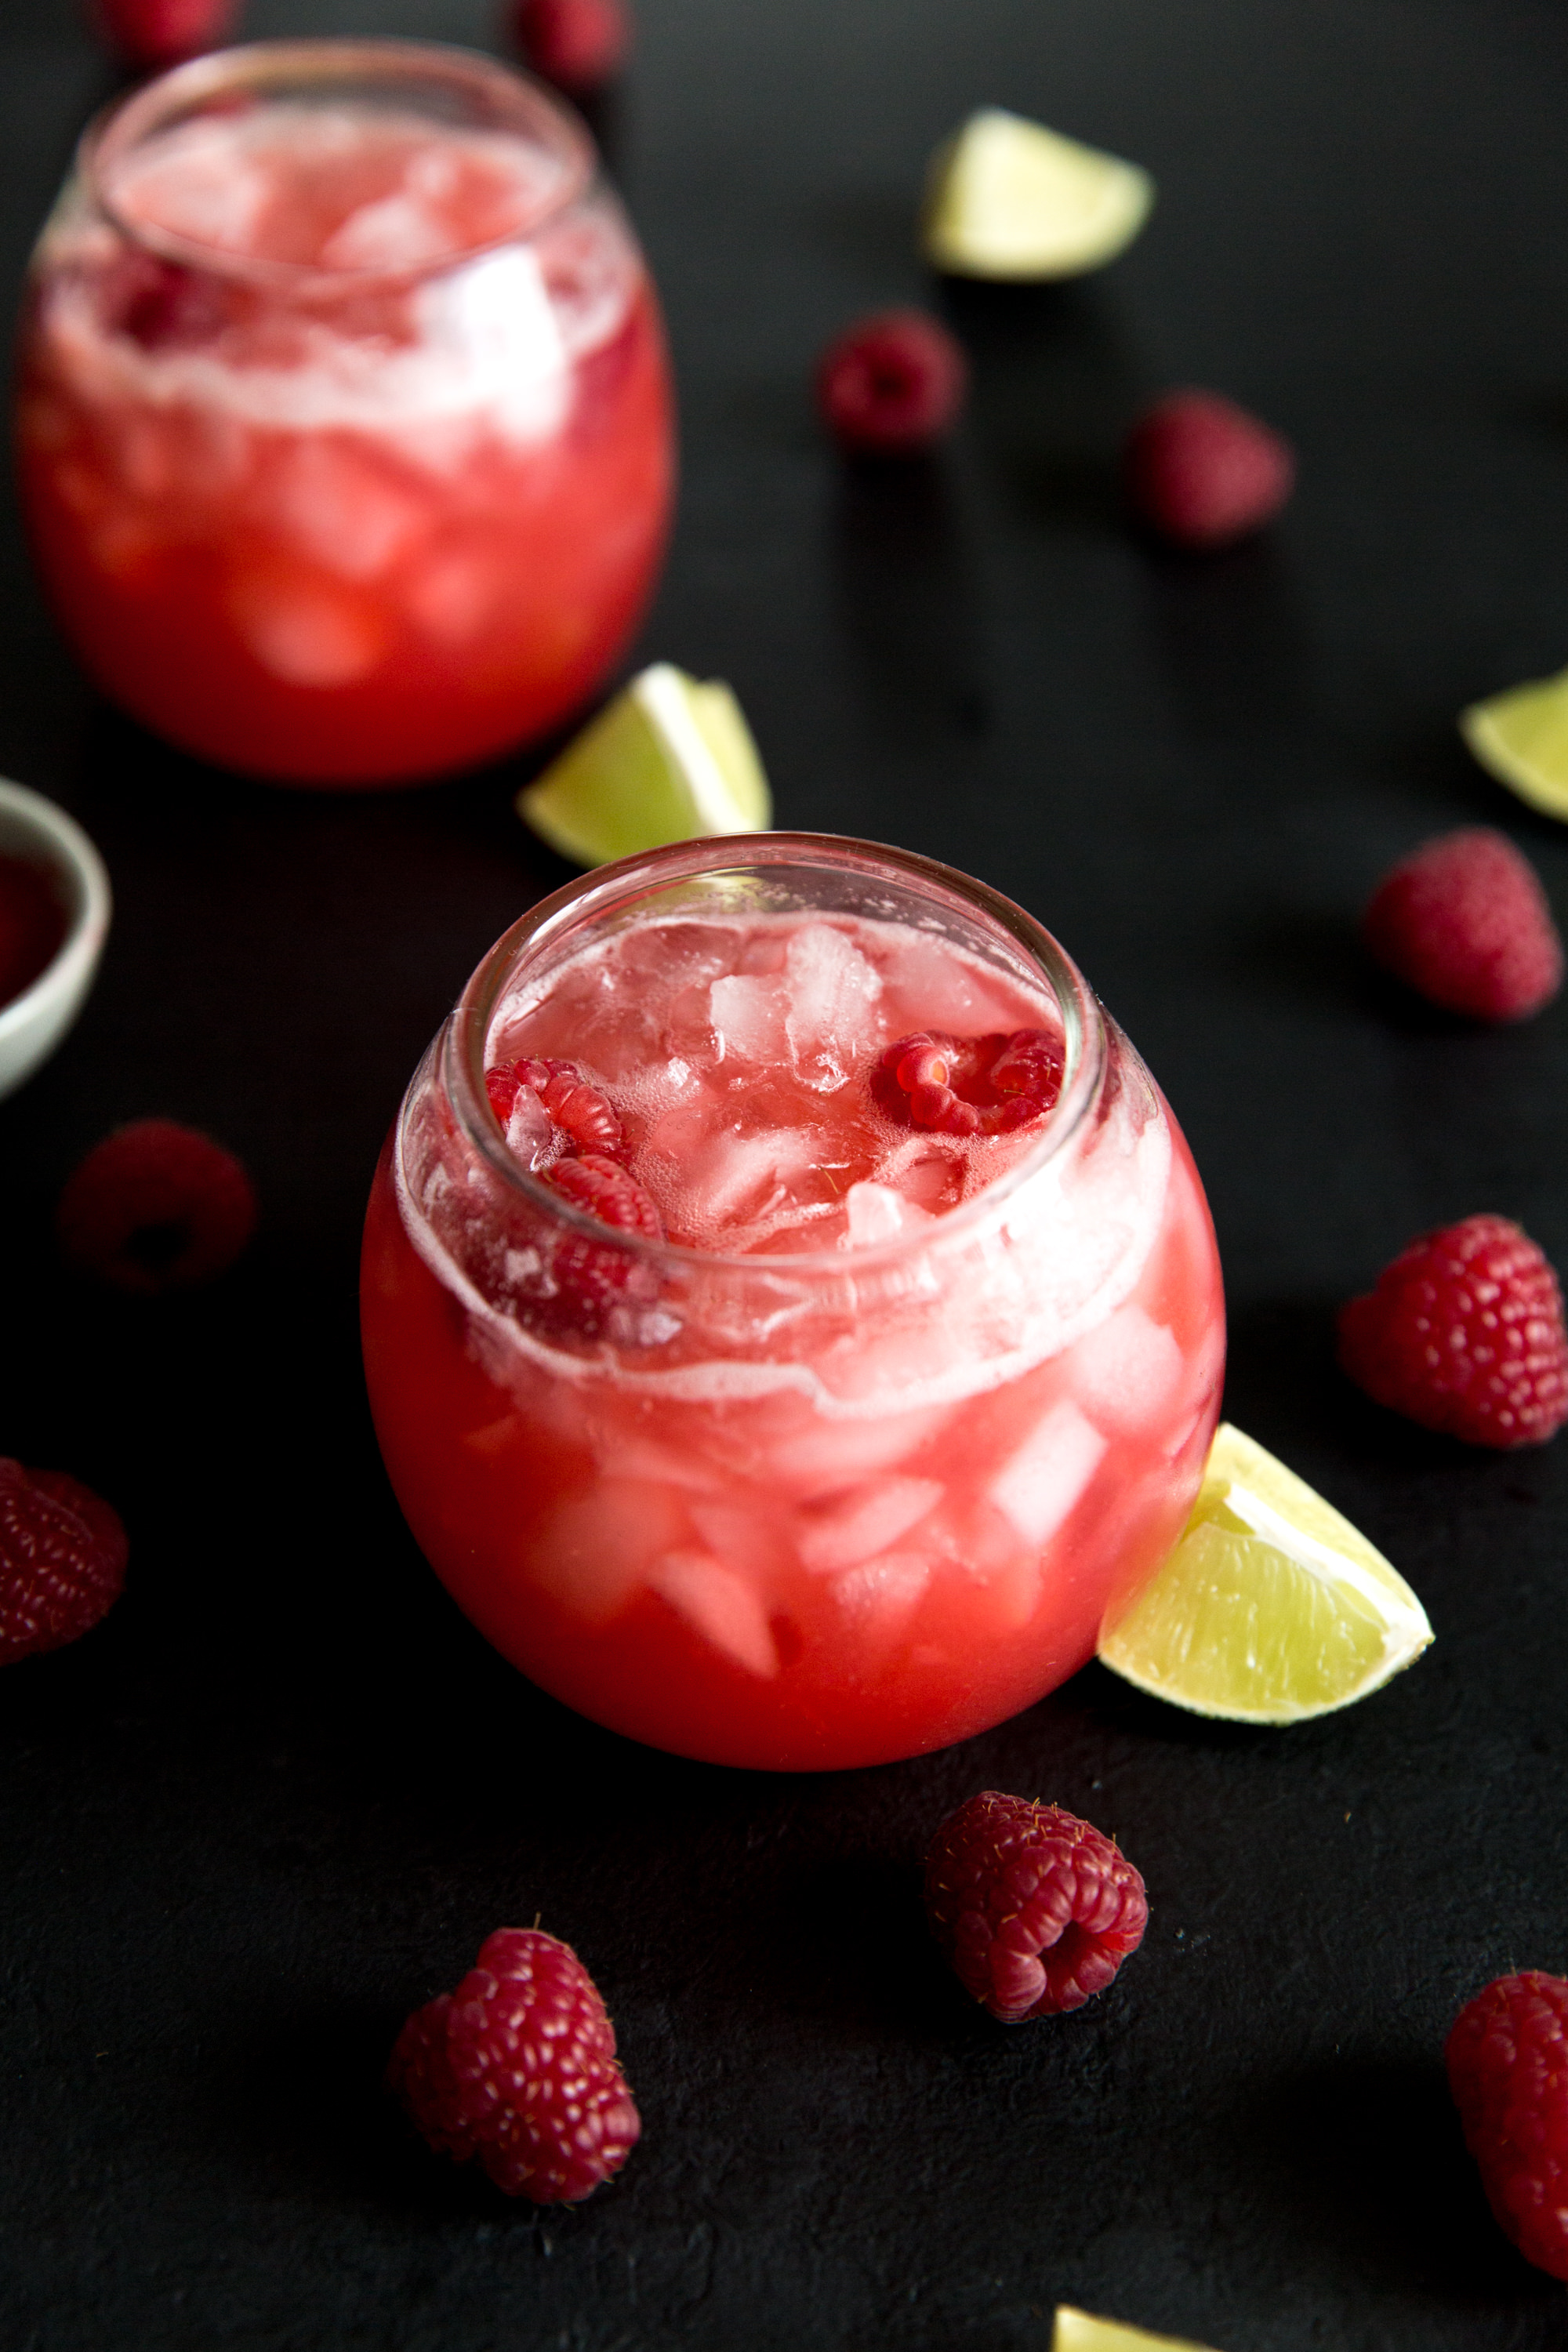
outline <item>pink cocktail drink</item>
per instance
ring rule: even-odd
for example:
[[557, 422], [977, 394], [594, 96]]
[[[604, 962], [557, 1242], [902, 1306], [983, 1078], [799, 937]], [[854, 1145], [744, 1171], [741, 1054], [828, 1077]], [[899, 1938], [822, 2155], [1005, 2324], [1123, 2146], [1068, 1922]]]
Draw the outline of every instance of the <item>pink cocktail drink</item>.
[[1019, 1710], [1072, 1673], [1173, 1546], [1195, 1494], [1219, 1402], [1224, 1315], [1212, 1226], [1185, 1143], [1140, 1062], [1051, 939], [1006, 901], [924, 860], [823, 836], [772, 835], [738, 858], [734, 843], [690, 844], [605, 871], [538, 908], [493, 950], [413, 1082], [376, 1179], [366, 1229], [362, 1308], [371, 1401], [388, 1470], [415, 1535], [466, 1612], [531, 1677], [588, 1716], [660, 1748], [733, 1764], [789, 1769], [851, 1766], [909, 1755], [965, 1737]]
[[541, 91], [488, 60], [405, 43], [268, 43], [196, 61], [137, 93], [92, 131], [36, 256], [22, 346], [17, 441], [25, 504], [37, 556], [56, 609], [84, 660], [110, 695], [160, 732], [218, 762], [283, 780], [347, 785], [417, 779], [501, 751], [563, 719], [600, 681], [636, 626], [662, 553], [673, 483], [672, 411], [657, 303], [637, 247], [579, 127]]

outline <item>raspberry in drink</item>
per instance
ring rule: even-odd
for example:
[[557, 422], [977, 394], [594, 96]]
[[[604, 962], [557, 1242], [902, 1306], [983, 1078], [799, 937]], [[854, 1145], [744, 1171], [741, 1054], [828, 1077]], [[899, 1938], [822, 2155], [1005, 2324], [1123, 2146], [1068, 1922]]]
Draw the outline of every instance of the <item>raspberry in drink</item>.
[[36, 256], [23, 345], [17, 436], [25, 503], [37, 556], [58, 616], [101, 686], [146, 724], [212, 761], [282, 780], [353, 785], [425, 776], [501, 751], [565, 717], [599, 682], [636, 625], [662, 552], [673, 478], [671, 407], [657, 304], [637, 249], [581, 129], [540, 90], [488, 60], [395, 43], [262, 44], [190, 64], [139, 92], [91, 131]]
[[1027, 1706], [1089, 1659], [1102, 1627], [1163, 1561], [1196, 1493], [1219, 1400], [1224, 1316], [1211, 1223], [1184, 1142], [1140, 1062], [1051, 939], [1008, 902], [922, 859], [823, 836], [772, 835], [740, 857], [732, 841], [683, 845], [601, 872], [538, 908], [493, 950], [413, 1082], [374, 1185], [365, 1236], [363, 1312], [370, 1394], [387, 1467], [416, 1537], [464, 1609], [505, 1654], [556, 1696], [612, 1727], [675, 1751], [756, 1768], [833, 1768], [884, 1760], [958, 1740]]

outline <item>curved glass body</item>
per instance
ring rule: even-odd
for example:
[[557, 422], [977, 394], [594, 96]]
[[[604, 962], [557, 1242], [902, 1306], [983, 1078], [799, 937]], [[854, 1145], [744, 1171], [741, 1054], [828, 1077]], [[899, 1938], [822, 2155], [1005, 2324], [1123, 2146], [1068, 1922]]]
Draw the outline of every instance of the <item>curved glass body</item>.
[[56, 611], [89, 668], [111, 697], [163, 735], [219, 763], [279, 780], [351, 785], [419, 779], [500, 751], [563, 719], [599, 682], [634, 630], [661, 559], [674, 479], [672, 407], [657, 303], [637, 246], [579, 125], [539, 89], [485, 58], [404, 42], [258, 43], [198, 60], [135, 92], [90, 129], [34, 258], [21, 341], [17, 428], [20, 481], [36, 555]]
[[[1218, 1406], [1224, 1349], [1220, 1275], [1206, 1203], [1184, 1141], [1140, 1061], [1053, 940], [1009, 902], [929, 861], [828, 836], [685, 844], [598, 873], [535, 908], [493, 950], [415, 1076], [375, 1179], [365, 1234], [362, 1316], [371, 1401], [387, 1468], [416, 1538], [469, 1617], [526, 1674], [587, 1716], [658, 1747], [729, 1764], [829, 1769], [900, 1758], [962, 1738], [1016, 1712], [1071, 1674], [1173, 1544], [1195, 1494]], [[674, 1186], [689, 1229], [701, 1229], [700, 1186], [735, 1233], [746, 1186], [764, 1208], [730, 1254], [606, 1231], [531, 1172], [487, 1100], [485, 1071], [522, 1048], [550, 1055], [593, 1029], [576, 1066], [626, 1108], [630, 1166]], [[924, 1003], [928, 1025], [956, 1031], [955, 1001], [1025, 1007], [1061, 1047], [1062, 1090], [1049, 1116], [1006, 1137], [953, 1206], [922, 1210], [970, 1155], [967, 1142], [897, 1129], [868, 1108], [868, 1075]], [[805, 1070], [816, 1127], [783, 1135], [768, 1124], [773, 1057]], [[885, 1180], [832, 1193], [850, 1131], [886, 1144]]]

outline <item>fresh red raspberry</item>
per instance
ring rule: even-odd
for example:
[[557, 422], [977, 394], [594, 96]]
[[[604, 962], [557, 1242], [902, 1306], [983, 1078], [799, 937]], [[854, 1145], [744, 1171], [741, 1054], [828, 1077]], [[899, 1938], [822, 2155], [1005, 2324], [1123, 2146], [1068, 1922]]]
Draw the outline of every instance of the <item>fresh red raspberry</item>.
[[[658, 1274], [633, 1252], [574, 1232], [560, 1239], [550, 1264], [556, 1292], [535, 1319], [589, 1337], [601, 1330], [612, 1308], [626, 1300], [651, 1304], [659, 1288]], [[651, 1194], [619, 1164], [601, 1155], [590, 1154], [558, 1160], [541, 1180], [571, 1205], [603, 1224], [654, 1242], [665, 1238], [662, 1219]]]
[[90, 1150], [68, 1178], [57, 1208], [57, 1229], [65, 1255], [74, 1265], [131, 1293], [151, 1294], [195, 1283], [222, 1272], [240, 1255], [254, 1229], [258, 1207], [249, 1178], [238, 1160], [209, 1137], [169, 1120], [147, 1118], [116, 1130]]
[[1532, 1969], [1501, 1978], [1489, 1985], [1462, 2009], [1447, 2040], [1446, 2057], [1450, 2089], [1496, 2219], [1527, 2260], [1560, 2280], [1568, 2280], [1568, 1979]]
[[1510, 1022], [1536, 1013], [1557, 992], [1563, 975], [1563, 949], [1544, 892], [1531, 865], [1505, 835], [1489, 827], [1468, 827], [1429, 840], [1392, 867], [1374, 892], [1363, 919], [1363, 936], [1370, 951], [1399, 978], [1438, 1006], [1484, 1021]]
[[896, 310], [865, 318], [829, 345], [816, 366], [816, 395], [821, 415], [839, 444], [848, 451], [881, 455], [905, 455], [928, 447], [949, 432], [963, 405], [969, 372], [963, 349], [941, 321], [917, 310]]
[[128, 1549], [124, 1528], [116, 1512], [89, 1489], [64, 1473], [28, 1471], [12, 1458], [0, 1458], [0, 1664], [65, 1645], [86, 1633], [104, 1616], [123, 1588]]
[[655, 1241], [664, 1239], [663, 1221], [655, 1201], [639, 1181], [617, 1163], [602, 1155], [591, 1153], [560, 1160], [548, 1172], [543, 1181], [572, 1205], [608, 1225]]
[[1479, 1214], [1415, 1240], [1383, 1271], [1373, 1292], [1349, 1300], [1338, 1318], [1341, 1366], [1373, 1400], [1426, 1426], [1471, 1443], [1503, 1449], [1546, 1442], [1568, 1419], [1568, 1340], [1558, 1279], [1542, 1251], [1517, 1224], [1498, 1215]]
[[1124, 483], [1131, 506], [1142, 520], [1167, 540], [1187, 548], [1206, 549], [1225, 545], [1260, 528], [1285, 506], [1293, 487], [1296, 463], [1291, 446], [1280, 435], [1223, 396], [1196, 389], [1170, 394], [1149, 408], [1131, 428], [1123, 453]]
[[508, 1123], [519, 1091], [525, 1086], [532, 1089], [555, 1125], [575, 1149], [596, 1154], [616, 1154], [625, 1148], [621, 1121], [605, 1094], [584, 1082], [577, 1066], [568, 1061], [526, 1058], [491, 1066], [484, 1072], [488, 1097], [500, 1122]]
[[408, 2018], [391, 2053], [387, 2081], [431, 2146], [462, 2162], [477, 2154], [484, 2169], [503, 2192], [542, 2204], [577, 2201], [621, 2168], [639, 2137], [641, 2121], [616, 2057], [615, 2031], [592, 1979], [571, 1947], [539, 1930], [504, 1928], [486, 1938], [475, 1966], [452, 1995], [441, 1995]]
[[1074, 2009], [1108, 1986], [1144, 1934], [1148, 1907], [1142, 1875], [1100, 1831], [1062, 1809], [993, 1790], [975, 1795], [942, 1822], [925, 1861], [925, 1903], [931, 1929], [967, 1990], [1005, 2024]]
[[531, 70], [570, 93], [587, 93], [609, 80], [622, 67], [630, 47], [632, 27], [624, 0], [521, 0], [516, 14], [517, 38]]
[[872, 1069], [868, 1085], [877, 1106], [895, 1123], [960, 1135], [995, 1135], [1040, 1118], [1053, 1107], [1059, 1094], [1064, 1066], [1061, 1040], [1046, 1031], [1027, 1029], [966, 1039], [927, 1032], [915, 1033], [887, 1047]]
[[221, 45], [231, 34], [238, 13], [237, 0], [96, 0], [96, 11], [102, 31], [129, 65], [142, 70], [162, 69]]

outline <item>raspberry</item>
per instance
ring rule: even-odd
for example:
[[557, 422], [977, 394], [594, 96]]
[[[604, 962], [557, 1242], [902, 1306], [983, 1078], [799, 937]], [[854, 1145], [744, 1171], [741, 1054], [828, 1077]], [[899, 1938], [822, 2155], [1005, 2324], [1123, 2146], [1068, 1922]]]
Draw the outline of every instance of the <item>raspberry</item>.
[[516, 14], [517, 40], [533, 71], [569, 92], [587, 92], [607, 81], [622, 66], [631, 41], [631, 23], [622, 0], [521, 0]]
[[974, 1796], [942, 1822], [925, 1864], [925, 1900], [930, 1924], [966, 1989], [1005, 2024], [1077, 2008], [1108, 1985], [1142, 1938], [1148, 1909], [1142, 1876], [1101, 1832], [1061, 1809], [994, 1790]]
[[1373, 1291], [1348, 1301], [1339, 1318], [1339, 1354], [1343, 1370], [1377, 1402], [1430, 1428], [1472, 1443], [1503, 1449], [1545, 1442], [1568, 1420], [1568, 1343], [1557, 1276], [1542, 1250], [1517, 1224], [1498, 1215], [1479, 1214], [1415, 1240], [1382, 1272]]
[[493, 1066], [485, 1072], [486, 1093], [500, 1122], [507, 1124], [519, 1091], [525, 1084], [536, 1093], [552, 1121], [576, 1149], [597, 1154], [615, 1154], [624, 1150], [624, 1135], [618, 1116], [604, 1092], [585, 1083], [575, 1065], [563, 1060], [540, 1060], [525, 1057], [510, 1064]]
[[1062, 1043], [1047, 1031], [1025, 1029], [1011, 1034], [993, 1033], [973, 1040], [927, 1032], [911, 1034], [884, 1050], [868, 1079], [873, 1098], [884, 1114], [899, 1124], [961, 1135], [994, 1135], [1033, 1121], [1050, 1109], [1059, 1094], [1063, 1069]]
[[1544, 892], [1532, 866], [1506, 836], [1491, 828], [1468, 827], [1429, 840], [1388, 871], [1364, 910], [1363, 935], [1369, 950], [1402, 981], [1441, 1007], [1484, 1021], [1515, 1021], [1537, 1012], [1558, 992], [1563, 974], [1563, 950]]
[[59, 1647], [83, 1635], [103, 1617], [122, 1590], [128, 1550], [124, 1528], [113, 1509], [88, 1488], [63, 1473], [27, 1470], [12, 1458], [0, 1458], [0, 1664]]
[[240, 1161], [211, 1138], [164, 1118], [144, 1118], [116, 1130], [90, 1150], [68, 1178], [57, 1208], [57, 1226], [62, 1248], [71, 1264], [129, 1292], [150, 1294], [198, 1282], [224, 1271], [241, 1253], [254, 1230], [257, 1210], [251, 1182]]
[[817, 363], [816, 398], [823, 418], [841, 446], [849, 451], [885, 455], [909, 454], [929, 446], [950, 431], [963, 406], [967, 385], [968, 366], [962, 348], [940, 320], [916, 310], [896, 310], [865, 318], [830, 344]]
[[[602, 1328], [610, 1310], [626, 1297], [650, 1304], [658, 1288], [657, 1275], [632, 1252], [573, 1233], [563, 1236], [550, 1263], [556, 1291], [538, 1319], [591, 1336]], [[600, 1154], [559, 1160], [542, 1179], [574, 1208], [608, 1226], [656, 1242], [665, 1237], [661, 1215], [652, 1197], [622, 1166]]]
[[551, 1169], [544, 1181], [573, 1206], [607, 1224], [653, 1241], [663, 1239], [663, 1223], [658, 1206], [647, 1190], [619, 1164], [597, 1153], [563, 1159]]
[[1496, 2220], [1527, 2259], [1559, 2280], [1568, 2280], [1568, 1979], [1532, 1970], [1500, 1978], [1489, 1985], [1462, 2009], [1447, 2040], [1446, 2059], [1450, 2088]]
[[230, 35], [237, 11], [234, 0], [97, 0], [97, 12], [104, 34], [129, 64], [140, 69], [162, 69], [218, 46]]
[[1247, 534], [1269, 520], [1288, 501], [1295, 478], [1295, 454], [1283, 437], [1225, 397], [1196, 389], [1171, 393], [1148, 409], [1131, 428], [1123, 453], [1124, 483], [1131, 505], [1143, 521], [1173, 543], [1197, 549], [1219, 547]]
[[540, 1930], [503, 1928], [490, 1935], [456, 1993], [439, 1996], [406, 2020], [389, 2063], [387, 2082], [431, 2147], [464, 2162], [477, 2154], [484, 2169], [503, 2192], [542, 2204], [581, 2200], [621, 2168], [638, 2138], [641, 2122], [616, 2054], [616, 2036], [600, 1995], [573, 1948]]

